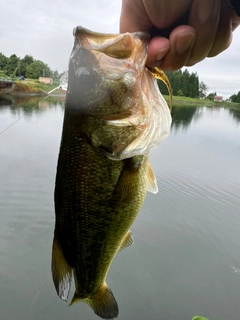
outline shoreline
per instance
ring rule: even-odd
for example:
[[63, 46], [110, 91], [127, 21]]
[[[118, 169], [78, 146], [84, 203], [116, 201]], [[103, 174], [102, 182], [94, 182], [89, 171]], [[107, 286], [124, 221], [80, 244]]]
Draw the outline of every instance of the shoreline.
[[[58, 89], [55, 90], [51, 93], [47, 93], [58, 87], [59, 83], [55, 82], [53, 85], [49, 85], [38, 82], [40, 81], [35, 81], [31, 79], [27, 79], [23, 81], [16, 81], [13, 91], [7, 94], [13, 97], [48, 97], [46, 96], [53, 97], [66, 97], [66, 93], [65, 93]], [[190, 106], [206, 107], [213, 108], [224, 108], [240, 110], [240, 103], [236, 103], [224, 101], [218, 102], [220, 101], [212, 101], [208, 99], [203, 99], [184, 97], [176, 96], [172, 96], [172, 103], [173, 107]], [[170, 99], [169, 95], [164, 95], [165, 99], [169, 106]], [[6, 93], [0, 93], [0, 97], [2, 95], [6, 95]]]
[[[67, 95], [63, 93], [51, 93], [49, 94], [45, 92], [34, 93], [28, 92], [29, 93], [24, 92], [14, 91], [8, 94], [9, 95], [10, 95], [14, 97], [21, 97], [19, 96], [28, 97], [43, 97], [47, 96], [52, 97], [64, 97]], [[1, 92], [0, 95], [1, 97]], [[6, 95], [5, 93], [4, 95]]]
[[[218, 102], [220, 101], [212, 101], [208, 99], [202, 99], [185, 97], [173, 96], [172, 101], [173, 108], [174, 107], [188, 106], [191, 107], [201, 107], [216, 108], [235, 109], [240, 110], [240, 103], [236, 103], [224, 101]], [[164, 96], [165, 100], [169, 105], [170, 100], [169, 96]]]
[[[62, 96], [66, 96], [66, 94], [62, 92], [62, 91], [58, 89], [59, 83], [58, 81], [51, 85], [41, 83], [38, 81], [30, 79], [27, 79], [23, 81], [16, 81], [14, 87], [13, 91], [9, 94], [13, 96], [43, 96], [41, 97], [48, 96], [55, 96], [57, 97]], [[47, 93], [53, 91], [51, 90], [55, 90], [51, 93]]]

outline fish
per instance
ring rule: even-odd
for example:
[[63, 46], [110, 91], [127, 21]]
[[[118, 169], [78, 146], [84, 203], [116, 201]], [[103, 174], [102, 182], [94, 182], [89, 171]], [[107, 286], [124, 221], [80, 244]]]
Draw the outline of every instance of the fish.
[[75, 27], [74, 32], [75, 41], [69, 61], [68, 73], [68, 85], [61, 141], [58, 160], [54, 194], [55, 210], [55, 226], [52, 250], [52, 275], [57, 294], [62, 300], [68, 300], [72, 279], [75, 283], [75, 291], [70, 305], [80, 301], [87, 303], [100, 318], [113, 319], [118, 316], [119, 310], [117, 302], [106, 282], [107, 273], [114, 258], [119, 251], [133, 244], [133, 237], [130, 228], [142, 206], [147, 190], [154, 193], [158, 191], [156, 178], [149, 162], [149, 150], [159, 144], [161, 140], [169, 135], [171, 124], [171, 116], [169, 108], [158, 88], [155, 75], [171, 87], [164, 74], [156, 69], [148, 70], [145, 66], [147, 55], [147, 48], [150, 37], [146, 32], [115, 34], [104, 34], [91, 31], [82, 27]]

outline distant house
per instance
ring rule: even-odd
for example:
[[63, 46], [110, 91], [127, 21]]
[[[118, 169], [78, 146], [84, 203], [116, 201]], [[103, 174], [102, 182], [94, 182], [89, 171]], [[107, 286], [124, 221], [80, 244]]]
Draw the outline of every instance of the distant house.
[[53, 79], [48, 77], [39, 77], [39, 82], [46, 84], [52, 84], [53, 83]]
[[223, 97], [221, 96], [214, 96], [214, 101], [218, 101], [222, 102]]

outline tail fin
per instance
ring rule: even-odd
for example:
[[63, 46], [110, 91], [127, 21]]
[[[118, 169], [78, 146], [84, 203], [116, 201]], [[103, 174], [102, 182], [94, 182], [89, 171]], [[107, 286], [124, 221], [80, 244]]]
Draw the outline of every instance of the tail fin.
[[75, 302], [82, 301], [88, 304], [93, 310], [97, 315], [104, 319], [113, 319], [117, 317], [119, 312], [117, 303], [112, 292], [106, 283], [105, 283], [99, 291], [90, 298], [83, 299], [79, 298], [77, 293], [74, 294], [72, 301], [70, 305], [74, 304]]

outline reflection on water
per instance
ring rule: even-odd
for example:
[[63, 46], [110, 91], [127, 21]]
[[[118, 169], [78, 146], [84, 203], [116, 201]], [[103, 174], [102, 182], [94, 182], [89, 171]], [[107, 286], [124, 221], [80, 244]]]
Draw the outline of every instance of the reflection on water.
[[14, 99], [11, 95], [3, 94], [1, 95], [0, 96], [0, 107], [4, 107], [5, 106], [10, 107], [8, 106], [13, 105], [14, 101]]
[[200, 112], [199, 108], [192, 106], [183, 106], [185, 107], [179, 106], [173, 106], [172, 115], [172, 129], [174, 129], [176, 131], [182, 128], [187, 129], [188, 129], [189, 126], [193, 118], [197, 118], [196, 119], [200, 116]]
[[[132, 228], [135, 241], [135, 245], [119, 253], [113, 263], [108, 276], [107, 281], [121, 307], [119, 319], [180, 320], [191, 320], [194, 315], [201, 314], [212, 320], [238, 319], [240, 312], [239, 300], [240, 292], [240, 217], [239, 213], [240, 201], [240, 172], [239, 168], [240, 150], [240, 141], [239, 110], [233, 110], [187, 107], [173, 108], [173, 123], [171, 135], [156, 149], [151, 151], [151, 162], [158, 180], [159, 191], [157, 195], [148, 194], [143, 207]], [[50, 267], [51, 249], [54, 224], [53, 193], [57, 159], [61, 135], [64, 102], [58, 99], [22, 98], [0, 100], [0, 142], [0, 278], [1, 298], [0, 303], [1, 319], [21, 320], [98, 319], [86, 305], [80, 304], [69, 307], [57, 297], [52, 283]]]
[[6, 130], [24, 117], [29, 119], [32, 117], [35, 117], [36, 114], [45, 113], [45, 109], [54, 108], [60, 108], [64, 109], [65, 101], [65, 97], [61, 96], [57, 97], [47, 97], [31, 96], [33, 97], [21, 96], [14, 97], [7, 95], [0, 95], [0, 134]]
[[24, 113], [32, 113], [34, 109], [35, 110], [42, 111], [42, 109], [61, 105], [63, 108], [65, 104], [65, 96], [53, 97], [31, 96], [33, 97], [23, 96], [19, 96], [13, 97], [9, 95], [0, 95], [0, 112], [5, 109], [4, 108], [4, 107], [9, 109], [14, 112], [20, 108], [21, 108]]
[[237, 123], [240, 122], [240, 110], [238, 109], [234, 110], [229, 110], [229, 112], [237, 122]]
[[[180, 129], [188, 129], [188, 128], [193, 121], [196, 122], [201, 116], [203, 111], [211, 113], [214, 112], [219, 112], [224, 109], [218, 107], [214, 107], [202, 108], [191, 106], [173, 106], [172, 115], [173, 120], [172, 123], [172, 129], [176, 131]], [[238, 123], [240, 122], [240, 109], [230, 109], [227, 111], [226, 109], [225, 112], [228, 113], [229, 111], [229, 115], [232, 115], [234, 120]]]

